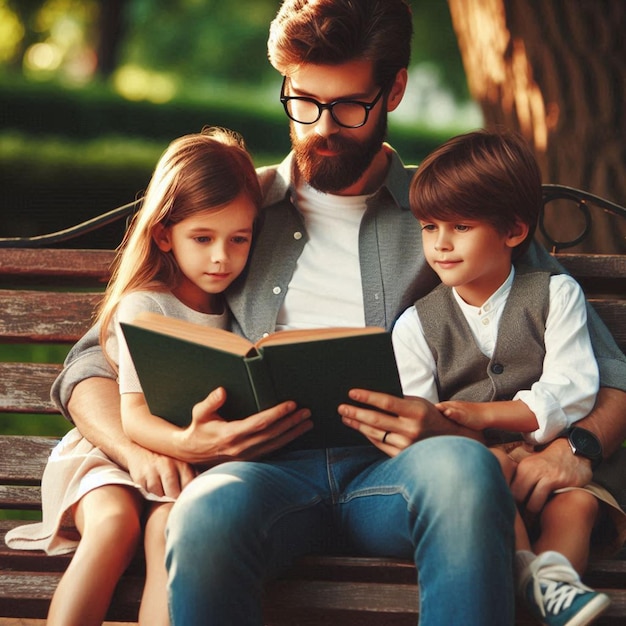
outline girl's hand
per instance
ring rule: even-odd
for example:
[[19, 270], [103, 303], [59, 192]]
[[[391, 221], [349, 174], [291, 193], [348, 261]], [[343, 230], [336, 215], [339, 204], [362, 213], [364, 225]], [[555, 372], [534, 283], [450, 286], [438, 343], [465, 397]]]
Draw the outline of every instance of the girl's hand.
[[444, 417], [434, 405], [425, 399], [413, 397], [399, 398], [386, 394], [359, 389], [354, 389], [348, 394], [353, 401], [369, 405], [373, 408], [363, 408], [347, 404], [340, 405], [338, 409], [344, 424], [360, 432], [376, 446], [390, 456], [394, 456], [418, 440], [440, 435], [463, 435], [476, 438], [478, 434], [460, 426]]
[[227, 460], [238, 459], [254, 459], [279, 449], [312, 428], [309, 409], [296, 410], [295, 402], [288, 401], [241, 420], [226, 421], [217, 413], [226, 400], [226, 390], [220, 387], [209, 394], [206, 399], [195, 405], [192, 414], [192, 423], [185, 429], [181, 429], [177, 434], [177, 447], [180, 451], [178, 458], [184, 459], [190, 463], [211, 466]]

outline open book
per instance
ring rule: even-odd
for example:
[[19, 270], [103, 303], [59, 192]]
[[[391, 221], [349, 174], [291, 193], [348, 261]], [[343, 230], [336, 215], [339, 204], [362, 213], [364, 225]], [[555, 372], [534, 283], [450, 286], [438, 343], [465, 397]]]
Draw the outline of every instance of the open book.
[[273, 333], [254, 344], [231, 332], [147, 312], [139, 315], [132, 323], [120, 323], [147, 402], [152, 413], [180, 426], [189, 425], [193, 405], [206, 397], [211, 390], [223, 385], [227, 393], [227, 400], [220, 413], [226, 420], [240, 419], [287, 400], [294, 400], [300, 408], [310, 408], [315, 427], [291, 445], [296, 448], [317, 448], [350, 445], [364, 445], [367, 441], [362, 435], [343, 425], [337, 411], [338, 404], [349, 402], [348, 390], [357, 387], [402, 396], [401, 386], [389, 333], [378, 327], [291, 330]]

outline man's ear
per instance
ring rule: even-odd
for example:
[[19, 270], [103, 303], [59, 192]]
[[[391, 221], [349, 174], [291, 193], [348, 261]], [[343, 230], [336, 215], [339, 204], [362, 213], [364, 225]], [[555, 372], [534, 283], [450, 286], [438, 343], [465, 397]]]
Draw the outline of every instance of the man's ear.
[[390, 112], [397, 108], [402, 100], [406, 89], [408, 77], [407, 68], [401, 68], [398, 72], [392, 85], [389, 91], [389, 94], [387, 100], [387, 111]]
[[153, 238], [156, 244], [162, 252], [169, 252], [172, 248], [171, 240], [170, 235], [170, 229], [166, 227], [161, 223], [159, 223], [154, 227], [153, 234]]
[[513, 248], [519, 245], [527, 238], [529, 231], [529, 227], [527, 224], [520, 222], [516, 222], [515, 224], [509, 232], [506, 238], [505, 242], [508, 247]]

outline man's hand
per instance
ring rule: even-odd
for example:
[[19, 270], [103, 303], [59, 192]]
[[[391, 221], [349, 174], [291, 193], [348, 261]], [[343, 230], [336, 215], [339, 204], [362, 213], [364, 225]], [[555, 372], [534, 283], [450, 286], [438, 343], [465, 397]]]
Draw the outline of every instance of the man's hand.
[[348, 404], [341, 404], [338, 409], [344, 424], [360, 432], [376, 446], [390, 456], [395, 456], [404, 449], [419, 440], [438, 435], [460, 435], [475, 438], [480, 435], [447, 419], [427, 400], [415, 397], [398, 398], [391, 395], [359, 389], [352, 389], [349, 394], [351, 400], [371, 406], [363, 408]]
[[590, 482], [592, 476], [591, 463], [588, 459], [573, 454], [566, 438], [559, 438], [550, 443], [546, 448], [539, 452], [524, 453], [524, 448], [520, 448], [512, 452], [513, 459], [518, 460], [517, 470], [511, 484], [511, 489], [516, 502], [524, 503], [527, 511], [534, 515], [541, 511], [551, 493], [558, 488], [583, 486]]

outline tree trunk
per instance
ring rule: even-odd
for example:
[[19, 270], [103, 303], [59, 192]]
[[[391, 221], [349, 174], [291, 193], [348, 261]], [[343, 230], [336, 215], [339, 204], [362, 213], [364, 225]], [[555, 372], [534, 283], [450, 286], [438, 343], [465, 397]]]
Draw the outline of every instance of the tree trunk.
[[[487, 127], [503, 125], [520, 131], [533, 146], [546, 183], [556, 183], [583, 189], [624, 206], [626, 201], [626, 49], [623, 28], [626, 21], [626, 1], [616, 0], [447, 0], [472, 96], [481, 105]], [[592, 229], [591, 235], [571, 251], [626, 253], [626, 220], [592, 208]], [[545, 223], [553, 239], [561, 241], [574, 239], [580, 230], [579, 212], [570, 204], [552, 203], [547, 211]]]
[[97, 54], [98, 61], [97, 68], [98, 74], [103, 78], [108, 78], [117, 68], [119, 52], [124, 32], [124, 18], [123, 14], [126, 3], [126, 0], [100, 0], [99, 5], [99, 19], [98, 24], [99, 34]]

